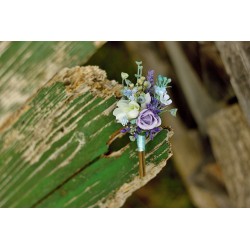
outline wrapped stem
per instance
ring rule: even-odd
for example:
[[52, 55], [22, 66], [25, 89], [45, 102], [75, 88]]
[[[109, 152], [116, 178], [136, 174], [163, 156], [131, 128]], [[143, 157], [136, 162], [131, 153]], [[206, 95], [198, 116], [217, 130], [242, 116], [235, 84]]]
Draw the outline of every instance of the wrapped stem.
[[145, 176], [146, 172], [145, 167], [145, 151], [146, 137], [143, 135], [138, 135], [137, 140], [138, 153], [139, 159], [139, 174], [141, 178]]

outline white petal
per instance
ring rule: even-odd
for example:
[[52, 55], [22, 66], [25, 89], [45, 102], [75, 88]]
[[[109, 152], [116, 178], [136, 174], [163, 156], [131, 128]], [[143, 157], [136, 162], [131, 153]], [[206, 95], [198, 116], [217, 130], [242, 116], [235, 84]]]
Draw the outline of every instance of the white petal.
[[162, 95], [160, 96], [160, 100], [163, 104], [168, 105], [172, 103], [172, 100], [171, 100], [169, 95], [167, 94]]
[[141, 109], [146, 109], [146, 103], [142, 103], [141, 105]]
[[159, 116], [157, 120], [158, 120], [156, 127], [160, 126], [161, 124], [161, 118]]
[[145, 96], [145, 103], [148, 104], [151, 102], [151, 97], [149, 93], [148, 92]]
[[139, 111], [135, 109], [130, 111], [127, 113], [127, 115], [128, 119], [132, 119], [137, 118], [138, 114], [139, 116]]
[[127, 113], [119, 113], [116, 117], [117, 121], [123, 125], [124, 126], [128, 123], [124, 123], [124, 120], [127, 120], [128, 122], [128, 118], [126, 114]]
[[116, 108], [113, 112], [113, 115], [116, 116], [120, 113], [124, 113], [123, 112], [120, 108]]
[[164, 100], [166, 100], [170, 99], [170, 96], [169, 95], [165, 93], [163, 96]]
[[172, 100], [170, 99], [163, 104], [168, 105], [170, 105], [172, 102]]
[[134, 101], [131, 101], [129, 104], [130, 108], [132, 108], [139, 109], [140, 107], [138, 103]]
[[160, 96], [164, 95], [167, 91], [166, 90], [164, 87], [154, 86], [155, 90], [155, 93]]
[[117, 106], [120, 107], [127, 107], [129, 103], [129, 100], [122, 100], [124, 99], [120, 100], [117, 102]]
[[132, 95], [129, 97], [130, 101], [135, 101], [135, 97], [136, 96]]

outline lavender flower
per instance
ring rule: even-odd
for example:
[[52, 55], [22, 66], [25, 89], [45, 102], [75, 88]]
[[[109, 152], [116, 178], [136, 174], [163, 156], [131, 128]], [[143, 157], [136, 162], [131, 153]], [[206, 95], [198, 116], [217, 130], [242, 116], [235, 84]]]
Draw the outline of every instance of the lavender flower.
[[126, 133], [130, 131], [130, 127], [127, 127], [120, 130], [121, 133]]
[[152, 87], [153, 84], [154, 86], [154, 70], [149, 70], [148, 72], [147, 79], [150, 83]]
[[151, 103], [147, 104], [147, 109], [151, 110], [154, 114], [159, 114], [161, 111], [162, 105], [156, 98], [152, 97], [151, 99]]
[[162, 129], [159, 127], [157, 127], [148, 131], [146, 131], [146, 137], [148, 137], [149, 135], [150, 139], [150, 140], [154, 140], [153, 139], [156, 134], [157, 133]]

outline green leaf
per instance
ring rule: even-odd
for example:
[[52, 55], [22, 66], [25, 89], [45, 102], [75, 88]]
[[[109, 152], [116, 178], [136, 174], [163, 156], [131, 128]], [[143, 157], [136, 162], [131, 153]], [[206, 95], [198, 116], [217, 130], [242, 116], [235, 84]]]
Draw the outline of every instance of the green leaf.
[[138, 119], [134, 119], [129, 122], [132, 124], [136, 124], [136, 120]]
[[170, 112], [171, 115], [175, 117], [176, 117], [177, 109], [176, 107], [175, 109], [171, 109]]

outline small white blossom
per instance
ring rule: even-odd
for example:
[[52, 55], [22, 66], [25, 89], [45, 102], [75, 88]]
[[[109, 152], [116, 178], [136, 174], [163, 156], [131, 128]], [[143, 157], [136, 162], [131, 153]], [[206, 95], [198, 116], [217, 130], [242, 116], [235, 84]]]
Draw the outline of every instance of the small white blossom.
[[165, 87], [161, 87], [156, 85], [154, 86], [155, 92], [156, 94], [160, 96], [166, 93], [167, 92]]
[[170, 96], [166, 93], [168, 92], [165, 93], [160, 95], [160, 102], [164, 104], [165, 105], [170, 105], [172, 103], [172, 99], [171, 101]]
[[140, 107], [138, 103], [134, 101], [124, 100], [120, 100], [117, 104], [117, 108], [113, 111], [113, 115], [116, 116], [116, 120], [124, 126], [129, 122], [127, 121], [134, 119], [138, 117], [139, 113]]

